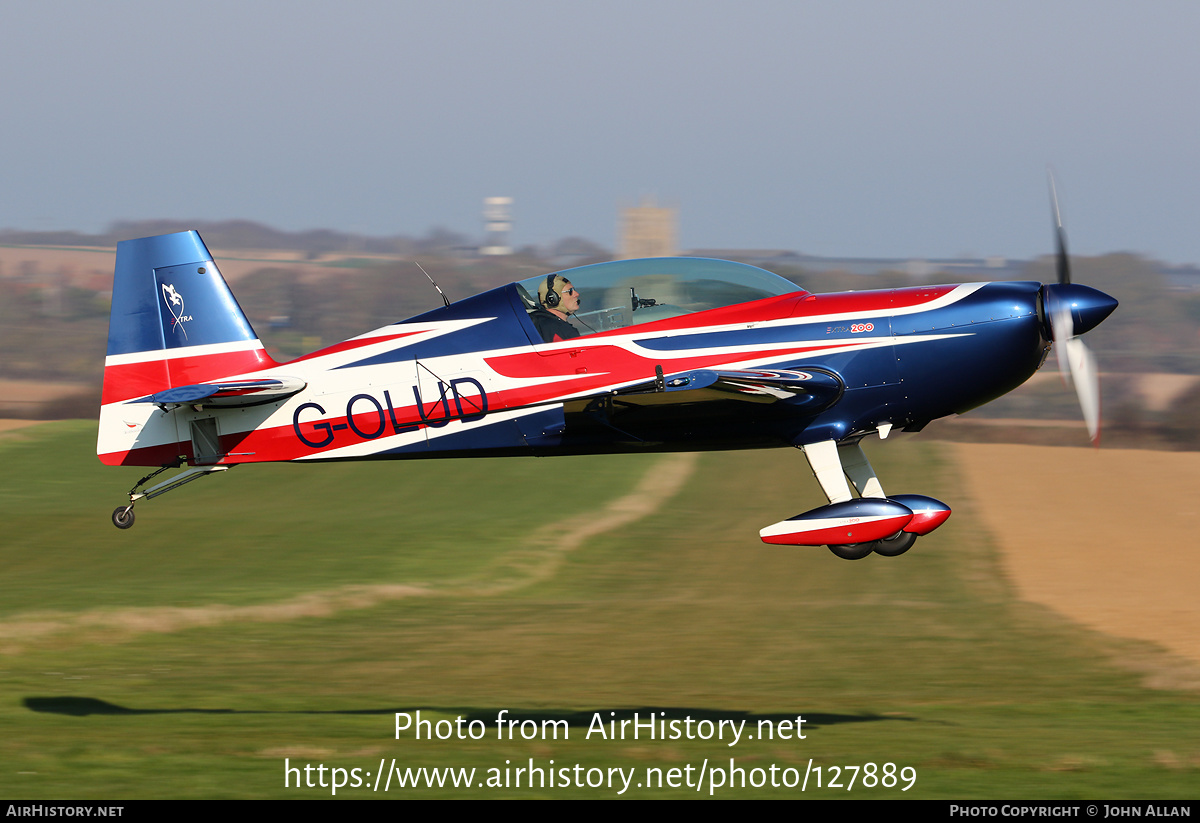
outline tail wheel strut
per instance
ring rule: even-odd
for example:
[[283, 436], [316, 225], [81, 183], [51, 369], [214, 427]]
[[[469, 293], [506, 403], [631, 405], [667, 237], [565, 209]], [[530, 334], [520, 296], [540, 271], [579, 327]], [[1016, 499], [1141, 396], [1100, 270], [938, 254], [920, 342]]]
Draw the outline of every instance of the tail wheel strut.
[[191, 468], [163, 482], [139, 492], [138, 488], [154, 477], [169, 469], [181, 467], [186, 458], [180, 457], [174, 462], [164, 466], [139, 480], [129, 492], [129, 505], [117, 507], [112, 514], [112, 522], [118, 529], [130, 529], [136, 520], [133, 509], [136, 502], [143, 499], [151, 499], [178, 488], [190, 482], [213, 473], [228, 471], [233, 465], [216, 465]]

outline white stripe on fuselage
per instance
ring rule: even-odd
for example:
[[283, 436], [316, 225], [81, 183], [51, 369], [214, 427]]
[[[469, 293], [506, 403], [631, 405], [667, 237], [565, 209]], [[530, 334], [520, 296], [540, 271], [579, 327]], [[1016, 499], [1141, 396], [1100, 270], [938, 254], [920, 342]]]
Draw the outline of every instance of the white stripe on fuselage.
[[265, 348], [258, 338], [252, 340], [213, 344], [198, 345], [145, 351], [123, 354], [107, 355], [105, 359], [105, 367], [175, 359], [260, 350]]
[[[343, 342], [367, 340], [374, 337], [403, 336], [396, 339], [384, 339], [377, 343], [367, 343], [360, 346], [323, 355], [316, 355], [292, 364], [285, 364], [280, 367], [289, 369], [288, 373], [303, 378], [306, 373], [318, 373], [346, 367], [357, 361], [370, 359], [391, 351], [398, 351], [404, 348], [495, 320], [494, 316], [468, 319], [416, 324], [397, 324], [381, 328]], [[394, 368], [396, 363], [378, 365]]]

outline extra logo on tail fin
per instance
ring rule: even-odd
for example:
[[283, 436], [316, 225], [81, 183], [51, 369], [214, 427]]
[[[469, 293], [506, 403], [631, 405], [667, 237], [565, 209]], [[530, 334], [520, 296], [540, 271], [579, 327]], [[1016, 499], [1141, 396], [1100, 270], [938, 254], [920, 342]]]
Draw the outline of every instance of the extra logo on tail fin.
[[170, 330], [181, 332], [186, 340], [187, 336], [186, 331], [182, 324], [193, 319], [191, 315], [184, 315], [184, 302], [182, 297], [176, 290], [173, 284], [164, 283], [162, 286], [163, 296], [174, 319]]

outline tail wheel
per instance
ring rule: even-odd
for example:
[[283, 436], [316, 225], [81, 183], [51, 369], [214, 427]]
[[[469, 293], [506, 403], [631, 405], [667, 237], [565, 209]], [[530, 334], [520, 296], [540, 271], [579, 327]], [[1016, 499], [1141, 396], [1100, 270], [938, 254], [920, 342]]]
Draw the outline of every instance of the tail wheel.
[[891, 537], [878, 541], [874, 551], [878, 554], [887, 557], [896, 557], [906, 552], [916, 542], [917, 534], [901, 531]]
[[115, 509], [112, 514], [112, 521], [115, 526], [120, 529], [129, 529], [134, 524], [135, 518], [132, 504], [129, 506], [121, 506]]
[[829, 545], [828, 547], [833, 554], [841, 559], [850, 560], [856, 560], [863, 559], [874, 551], [881, 541], [873, 541], [864, 543], [854, 544]]

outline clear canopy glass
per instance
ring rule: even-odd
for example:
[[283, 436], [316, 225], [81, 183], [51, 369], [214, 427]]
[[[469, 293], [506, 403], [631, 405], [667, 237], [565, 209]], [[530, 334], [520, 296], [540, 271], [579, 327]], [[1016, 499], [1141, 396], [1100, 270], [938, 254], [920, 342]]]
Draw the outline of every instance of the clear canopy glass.
[[804, 291], [799, 286], [777, 275], [757, 267], [729, 261], [698, 258], [650, 258], [609, 262], [574, 268], [521, 281], [516, 286], [529, 311], [537, 310], [539, 290], [550, 276], [561, 276], [571, 282], [581, 296], [580, 310], [569, 318], [582, 335], [611, 330], [765, 298]]

